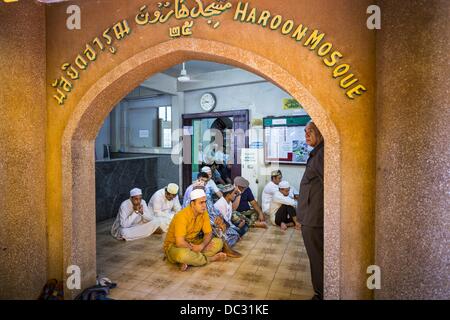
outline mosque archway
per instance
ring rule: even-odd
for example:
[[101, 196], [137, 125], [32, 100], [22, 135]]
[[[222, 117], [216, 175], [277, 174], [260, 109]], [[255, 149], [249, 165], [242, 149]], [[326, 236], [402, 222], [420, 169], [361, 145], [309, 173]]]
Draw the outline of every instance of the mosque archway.
[[325, 292], [327, 298], [341, 298], [341, 272], [345, 272], [341, 265], [341, 227], [339, 223], [341, 215], [341, 190], [340, 185], [341, 175], [340, 138], [336, 128], [328, 116], [326, 110], [297, 79], [276, 64], [254, 53], [235, 47], [212, 41], [195, 39], [184, 39], [171, 42], [162, 43], [137, 54], [103, 76], [89, 89], [76, 106], [65, 129], [62, 142], [63, 206], [63, 261], [64, 270], [71, 265], [77, 265], [88, 271], [82, 274], [82, 288], [94, 283], [96, 274], [95, 255], [95, 201], [94, 162], [93, 154], [95, 137], [104, 119], [118, 101], [146, 78], [173, 65], [189, 59], [206, 60], [233, 65], [262, 76], [285, 90], [295, 98], [303, 102], [307, 111], [322, 131], [327, 142], [325, 172]]

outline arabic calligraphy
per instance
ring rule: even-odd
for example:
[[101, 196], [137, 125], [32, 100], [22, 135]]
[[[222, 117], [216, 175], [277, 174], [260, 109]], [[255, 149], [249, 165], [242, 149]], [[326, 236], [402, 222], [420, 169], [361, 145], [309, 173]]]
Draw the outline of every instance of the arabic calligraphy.
[[[141, 6], [138, 13], [135, 17], [136, 24], [141, 26], [159, 23], [163, 24], [173, 17], [175, 20], [192, 19], [196, 19], [200, 17], [208, 19], [208, 24], [216, 30], [220, 25], [220, 21], [212, 21], [212, 17], [218, 16], [232, 8], [232, 4], [223, 0], [217, 0], [207, 5], [203, 4], [203, 0], [195, 0], [195, 5], [191, 9], [185, 2], [185, 0], [175, 0], [173, 5], [169, 2], [159, 2], [157, 6], [159, 8], [152, 13], [149, 13], [147, 5]], [[169, 36], [173, 38], [192, 35], [192, 28], [194, 24], [194, 21], [186, 21], [183, 25], [175, 26], [169, 28]]]

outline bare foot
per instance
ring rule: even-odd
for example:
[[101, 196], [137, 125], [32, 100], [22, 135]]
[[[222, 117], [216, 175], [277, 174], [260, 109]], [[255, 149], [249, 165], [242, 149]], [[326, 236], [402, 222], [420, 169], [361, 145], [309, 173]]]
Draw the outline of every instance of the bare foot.
[[227, 255], [225, 253], [221, 252], [220, 252], [215, 255], [209, 258], [209, 261], [213, 262], [214, 261], [226, 261], [227, 259]]
[[184, 272], [185, 271], [188, 269], [188, 265], [184, 263], [182, 264], [180, 264], [180, 271]]
[[288, 228], [286, 224], [282, 222], [280, 226], [280, 229], [283, 231], [287, 230], [287, 228]]
[[258, 221], [256, 222], [255, 223], [255, 227], [260, 228], [268, 228], [267, 224], [263, 221]]

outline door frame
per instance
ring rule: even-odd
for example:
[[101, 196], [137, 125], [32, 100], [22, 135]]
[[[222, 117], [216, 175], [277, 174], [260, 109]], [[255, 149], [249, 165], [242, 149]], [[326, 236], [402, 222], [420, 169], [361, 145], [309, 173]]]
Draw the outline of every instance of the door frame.
[[[183, 190], [186, 190], [192, 182], [192, 136], [186, 134], [187, 132], [183, 129], [186, 127], [192, 126], [193, 120], [197, 120], [210, 118], [233, 117], [233, 131], [241, 130], [245, 133], [244, 138], [244, 147], [249, 148], [249, 138], [248, 134], [249, 126], [249, 110], [236, 110], [204, 113], [182, 114], [183, 140], [183, 154], [182, 175], [182, 182]], [[238, 147], [238, 136], [234, 133], [234, 146], [233, 155], [236, 163], [233, 166], [231, 175], [234, 177], [241, 175], [240, 158], [241, 151]]]

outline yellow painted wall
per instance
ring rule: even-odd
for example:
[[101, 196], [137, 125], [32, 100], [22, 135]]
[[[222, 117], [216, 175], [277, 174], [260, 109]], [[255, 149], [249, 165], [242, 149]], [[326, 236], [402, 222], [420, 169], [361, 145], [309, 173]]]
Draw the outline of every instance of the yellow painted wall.
[[9, 4], [0, 3], [0, 173], [0, 299], [18, 298], [23, 299], [36, 299], [47, 279], [47, 255], [46, 200], [45, 195], [46, 183], [45, 166], [46, 104], [45, 95], [47, 87], [44, 76], [46, 71], [45, 48], [45, 10], [43, 5], [37, 5], [29, 1], [19, 3]]

